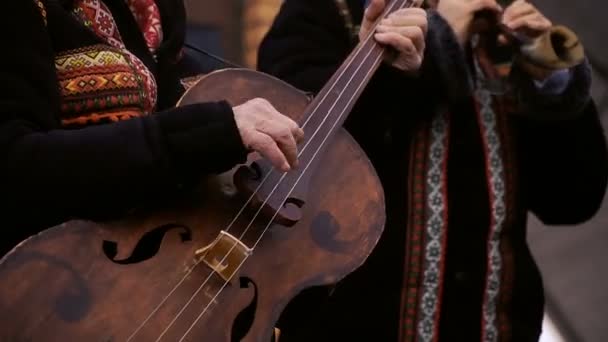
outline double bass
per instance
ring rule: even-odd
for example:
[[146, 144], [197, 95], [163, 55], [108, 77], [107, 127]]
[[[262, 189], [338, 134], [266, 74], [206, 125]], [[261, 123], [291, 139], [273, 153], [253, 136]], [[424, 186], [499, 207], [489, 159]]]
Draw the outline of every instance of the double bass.
[[[342, 125], [363, 90], [382, 61], [385, 50], [375, 42], [371, 33], [354, 50], [325, 86], [314, 98], [268, 75], [247, 69], [224, 69], [204, 76], [184, 94], [177, 106], [224, 99], [234, 106], [259, 97], [267, 99], [280, 111], [299, 123], [307, 135], [299, 148], [299, 168], [287, 173], [280, 172], [259, 156], [250, 156], [247, 163], [221, 175], [204, 178], [197, 190], [179, 198], [164, 199], [162, 207], [136, 210], [123, 219], [110, 222], [73, 220], [43, 231], [25, 240], [0, 260], [0, 341], [94, 341], [98, 342], [179, 341], [271, 341], [275, 324], [286, 305], [301, 291], [309, 287], [335, 283], [364, 263], [382, 234], [385, 220], [384, 196], [380, 182], [368, 158]], [[393, 0], [388, 3], [383, 17], [398, 9], [413, 5], [411, 0]]]

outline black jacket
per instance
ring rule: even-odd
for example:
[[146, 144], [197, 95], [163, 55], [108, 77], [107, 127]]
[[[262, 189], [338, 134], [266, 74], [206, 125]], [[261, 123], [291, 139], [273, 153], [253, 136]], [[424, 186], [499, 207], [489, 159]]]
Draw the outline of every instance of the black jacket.
[[[408, 153], [412, 130], [420, 120], [429, 120], [439, 107], [448, 107], [453, 114], [448, 167], [448, 200], [450, 204], [446, 277], [443, 285], [440, 338], [449, 341], [475, 341], [480, 339], [481, 321], [480, 304], [482, 300], [486, 268], [489, 207], [481, 140], [473, 106], [467, 58], [446, 22], [437, 14], [431, 11], [425, 58], [419, 77], [410, 77], [383, 65], [373, 78], [346, 123], [346, 127], [367, 153], [377, 170], [385, 189], [387, 209], [387, 222], [384, 235], [366, 263], [334, 288], [329, 296], [324, 291], [312, 290], [293, 303], [282, 318], [283, 341], [396, 341], [399, 329], [400, 298], [404, 273], [405, 230], [407, 222]], [[539, 337], [544, 310], [541, 277], [526, 243], [526, 217], [529, 212], [538, 216], [547, 225], [573, 225], [586, 221], [596, 213], [603, 198], [608, 174], [608, 164], [605, 140], [594, 103], [589, 98], [590, 75], [587, 63], [572, 69], [572, 78], [564, 94], [557, 96], [540, 96], [529, 77], [515, 69], [512, 77], [519, 90], [521, 111], [508, 118], [515, 134], [510, 139], [516, 158], [517, 192], [515, 222], [507, 234], [513, 251], [514, 275], [509, 314], [512, 323], [511, 336], [513, 341], [533, 341]], [[259, 68], [309, 92], [317, 93], [351, 51], [358, 40], [347, 30], [334, 0], [287, 0], [260, 48]], [[355, 24], [361, 22], [363, 11], [362, 1], [348, 1]]]
[[71, 11], [71, 1], [45, 0], [47, 26], [34, 0], [6, 0], [0, 12], [0, 29], [4, 34], [4, 47], [0, 62], [0, 186], [3, 202], [0, 212], [2, 218], [4, 251], [31, 233], [72, 218], [101, 218], [112, 217], [140, 204], [146, 199], [154, 201], [190, 185], [203, 174], [225, 171], [244, 159], [246, 152], [240, 139], [231, 108], [226, 102], [199, 104], [176, 108], [172, 108], [183, 91], [178, 79], [176, 62], [183, 43], [185, 31], [185, 12], [182, 0], [158, 0], [165, 38], [158, 52], [158, 63], [154, 60], [124, 0], [103, 0], [112, 12], [127, 48], [142, 60], [153, 73], [159, 87], [158, 114], [121, 122], [70, 130], [61, 129], [59, 118], [60, 96], [53, 56], [64, 51], [102, 43], [101, 39], [75, 19]]

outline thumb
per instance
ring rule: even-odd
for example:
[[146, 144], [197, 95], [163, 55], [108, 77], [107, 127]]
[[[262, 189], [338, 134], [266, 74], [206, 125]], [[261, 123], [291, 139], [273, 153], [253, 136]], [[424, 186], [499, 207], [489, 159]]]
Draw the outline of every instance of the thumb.
[[476, 0], [470, 3], [470, 4], [472, 12], [476, 12], [482, 10], [491, 10], [495, 12], [501, 12], [503, 8], [499, 5], [493, 0]]
[[362, 31], [367, 33], [372, 27], [374, 23], [382, 13], [385, 8], [386, 2], [385, 0], [372, 0], [369, 5], [364, 12], [364, 16], [361, 28]]

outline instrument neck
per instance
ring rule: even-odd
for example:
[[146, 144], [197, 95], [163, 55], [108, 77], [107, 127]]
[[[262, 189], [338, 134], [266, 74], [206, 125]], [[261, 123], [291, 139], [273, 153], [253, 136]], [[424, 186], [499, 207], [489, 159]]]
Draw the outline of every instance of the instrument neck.
[[300, 157], [301, 161], [311, 160], [323, 152], [329, 141], [342, 126], [356, 102], [383, 60], [385, 49], [377, 43], [373, 37], [376, 26], [381, 19], [385, 18], [391, 13], [402, 8], [411, 7], [413, 0], [393, 0], [388, 2], [384, 13], [374, 25], [369, 34], [357, 46], [318, 94], [308, 107], [303, 126], [307, 137], [303, 143], [305, 147]]

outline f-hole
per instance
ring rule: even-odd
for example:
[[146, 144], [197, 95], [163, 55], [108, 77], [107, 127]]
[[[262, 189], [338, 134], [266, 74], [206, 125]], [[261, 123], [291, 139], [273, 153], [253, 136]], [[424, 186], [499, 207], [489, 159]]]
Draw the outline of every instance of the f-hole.
[[232, 329], [231, 336], [231, 342], [240, 342], [247, 334], [251, 328], [253, 324], [254, 319], [257, 308], [258, 293], [257, 286], [250, 278], [244, 277], [240, 277], [240, 288], [244, 289], [252, 287], [254, 291], [254, 295], [250, 304], [246, 307], [239, 313], [235, 319]]
[[103, 241], [102, 248], [104, 253], [108, 259], [117, 264], [125, 265], [138, 263], [150, 259], [156, 255], [160, 249], [161, 244], [165, 236], [170, 230], [177, 229], [181, 229], [180, 236], [182, 242], [192, 241], [192, 234], [191, 229], [183, 225], [177, 224], [167, 224], [151, 230], [142, 236], [133, 250], [130, 256], [121, 260], [116, 260], [115, 258], [118, 253], [118, 243], [113, 241]]

